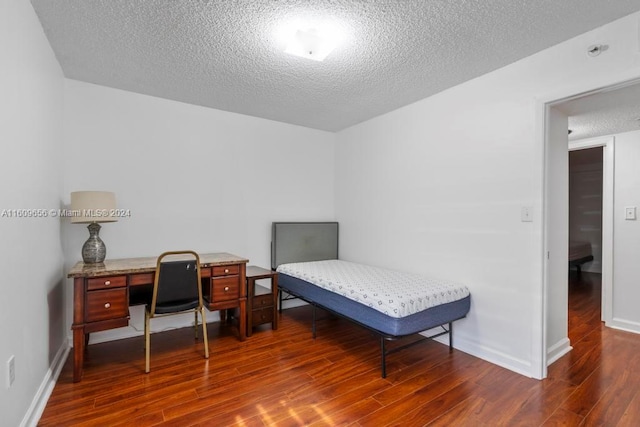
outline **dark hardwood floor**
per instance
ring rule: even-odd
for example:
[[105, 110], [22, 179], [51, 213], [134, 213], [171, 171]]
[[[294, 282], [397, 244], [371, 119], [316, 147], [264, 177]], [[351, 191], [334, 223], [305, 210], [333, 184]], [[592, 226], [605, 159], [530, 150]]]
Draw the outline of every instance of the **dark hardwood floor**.
[[331, 426], [440, 425], [481, 426], [515, 425], [532, 426], [573, 425], [640, 426], [640, 336], [603, 327], [600, 321], [600, 281], [598, 275], [582, 273], [582, 282], [572, 278], [570, 285], [570, 337], [573, 350], [550, 367], [548, 378], [542, 381], [527, 378], [456, 350], [450, 353], [445, 345], [427, 341], [389, 356], [387, 379], [380, 378], [378, 339], [366, 331], [344, 320], [322, 313], [316, 341], [310, 335], [311, 310], [307, 307], [287, 310], [282, 314], [279, 331], [272, 331], [266, 324], [244, 342], [239, 342], [228, 327], [215, 323], [209, 325], [211, 358], [205, 361], [201, 342], [195, 344], [191, 328], [163, 332], [152, 336], [151, 373], [144, 375], [143, 337], [88, 346], [83, 382], [73, 384], [71, 359], [67, 361], [40, 421], [41, 426], [154, 426], [264, 426]]

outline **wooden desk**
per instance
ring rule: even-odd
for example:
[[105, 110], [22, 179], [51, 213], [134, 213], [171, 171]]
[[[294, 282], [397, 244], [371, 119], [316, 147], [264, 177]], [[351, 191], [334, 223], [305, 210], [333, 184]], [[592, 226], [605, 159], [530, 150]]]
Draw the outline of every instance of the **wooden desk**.
[[[73, 348], [74, 366], [74, 382], [80, 381], [82, 377], [84, 354], [90, 333], [127, 326], [129, 321], [129, 304], [143, 303], [136, 295], [149, 293], [152, 289], [154, 281], [157, 257], [106, 260], [98, 264], [86, 264], [79, 261], [70, 271], [67, 277], [74, 279]], [[226, 253], [200, 254], [202, 284], [206, 307], [210, 310], [220, 310], [232, 308], [238, 308], [240, 312], [238, 330], [240, 340], [246, 340], [246, 264], [249, 260]]]

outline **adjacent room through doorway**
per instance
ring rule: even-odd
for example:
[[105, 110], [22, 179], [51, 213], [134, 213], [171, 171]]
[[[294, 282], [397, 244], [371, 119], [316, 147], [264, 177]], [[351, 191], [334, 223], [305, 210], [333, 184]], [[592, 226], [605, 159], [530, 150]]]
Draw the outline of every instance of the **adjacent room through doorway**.
[[568, 286], [569, 298], [568, 332], [570, 341], [573, 345], [583, 339], [594, 330], [599, 328], [601, 323], [602, 280], [602, 222], [603, 200], [603, 146], [569, 151], [569, 279]]

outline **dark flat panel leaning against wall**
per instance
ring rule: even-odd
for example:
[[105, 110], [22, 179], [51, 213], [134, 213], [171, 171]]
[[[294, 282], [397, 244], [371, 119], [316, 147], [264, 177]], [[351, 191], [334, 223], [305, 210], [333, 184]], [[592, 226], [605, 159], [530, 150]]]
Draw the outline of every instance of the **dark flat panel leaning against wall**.
[[273, 222], [272, 227], [272, 246], [271, 250], [272, 260], [272, 268], [274, 269], [281, 264], [295, 262], [303, 262], [333, 259], [338, 259], [338, 222]]

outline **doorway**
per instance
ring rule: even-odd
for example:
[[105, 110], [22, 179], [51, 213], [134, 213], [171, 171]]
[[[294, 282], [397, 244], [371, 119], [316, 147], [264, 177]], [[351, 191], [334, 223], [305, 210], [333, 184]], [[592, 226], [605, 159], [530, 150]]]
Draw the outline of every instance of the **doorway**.
[[568, 149], [575, 150], [601, 147], [603, 160], [602, 195], [602, 224], [601, 269], [602, 273], [601, 312], [600, 319], [610, 326], [612, 318], [613, 282], [613, 215], [614, 139], [612, 135], [627, 131], [621, 128], [610, 128], [605, 132], [589, 138], [568, 142], [568, 129], [577, 105], [594, 111], [598, 108], [616, 113], [616, 109], [611, 106], [618, 95], [628, 93], [630, 87], [640, 87], [636, 80], [578, 95], [544, 103], [545, 172], [544, 223], [544, 274], [543, 293], [544, 297], [543, 324], [544, 336], [542, 354], [542, 377], [546, 377], [546, 367], [571, 350], [570, 342], [568, 338], [568, 278], [567, 274], [568, 250], [569, 228], [568, 217], [569, 195]]
[[570, 343], [574, 345], [599, 326], [602, 318], [602, 289], [601, 284], [602, 262], [602, 222], [603, 200], [603, 159], [604, 151], [602, 146], [572, 150], [570, 143], [569, 152], [569, 247], [568, 312], [568, 335]]
[[570, 145], [569, 150], [569, 253], [569, 271], [579, 278], [583, 272], [602, 273], [602, 221], [603, 199], [603, 148], [599, 146], [572, 150]]

